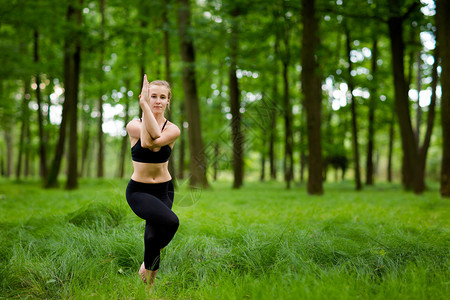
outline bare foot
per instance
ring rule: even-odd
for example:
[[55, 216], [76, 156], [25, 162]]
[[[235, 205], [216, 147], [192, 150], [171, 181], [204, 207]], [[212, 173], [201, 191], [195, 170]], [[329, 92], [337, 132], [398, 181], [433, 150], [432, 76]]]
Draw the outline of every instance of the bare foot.
[[144, 283], [146, 283], [149, 287], [154, 284], [153, 283], [157, 274], [158, 270], [153, 271], [145, 269], [145, 266], [143, 262], [140, 268], [139, 273], [139, 274], [141, 277]]

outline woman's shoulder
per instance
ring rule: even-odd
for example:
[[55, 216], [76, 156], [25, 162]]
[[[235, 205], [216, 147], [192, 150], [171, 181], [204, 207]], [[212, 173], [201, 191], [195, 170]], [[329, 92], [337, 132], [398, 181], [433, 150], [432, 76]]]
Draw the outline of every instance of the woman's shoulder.
[[128, 128], [129, 126], [133, 126], [140, 125], [141, 122], [139, 118], [136, 118], [132, 120], [127, 123], [126, 127]]
[[171, 131], [175, 131], [178, 132], [179, 135], [180, 131], [179, 127], [175, 124], [168, 120], [167, 119], [167, 123], [165, 127], [167, 129], [171, 128], [170, 129]]
[[132, 136], [139, 136], [140, 134], [140, 126], [141, 121], [138, 119], [133, 119], [126, 125], [126, 129], [129, 135]]

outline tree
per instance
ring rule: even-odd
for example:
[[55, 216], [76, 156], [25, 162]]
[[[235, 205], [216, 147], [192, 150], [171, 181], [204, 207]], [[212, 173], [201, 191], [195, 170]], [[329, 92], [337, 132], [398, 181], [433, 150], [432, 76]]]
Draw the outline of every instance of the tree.
[[69, 107], [70, 111], [69, 116], [69, 148], [68, 175], [66, 185], [66, 189], [74, 189], [78, 187], [78, 134], [77, 130], [78, 112], [78, 97], [80, 70], [81, 50], [81, 34], [80, 34], [82, 19], [82, 0], [77, 0], [79, 1], [69, 4], [67, 18], [68, 16], [69, 23], [72, 22], [77, 30], [73, 35], [71, 34], [66, 36], [65, 57], [65, 77], [66, 99], [69, 103]]
[[233, 188], [240, 188], [243, 183], [243, 154], [244, 138], [241, 129], [241, 114], [240, 110], [241, 106], [240, 99], [240, 92], [236, 73], [237, 69], [238, 41], [238, 17], [240, 13], [238, 5], [236, 4], [231, 13], [231, 21], [230, 46], [229, 44], [230, 52], [229, 85], [230, 95], [230, 104], [232, 117], [231, 121], [233, 149], [233, 167], [234, 175]]
[[443, 0], [436, 0], [436, 14], [438, 43], [440, 48], [441, 64], [442, 65], [441, 80], [442, 93], [441, 100], [441, 118], [443, 137], [443, 143], [441, 171], [441, 183], [440, 192], [442, 197], [450, 197], [450, 41], [448, 37], [450, 36], [450, 2]]
[[203, 141], [201, 133], [200, 114], [199, 104], [195, 72], [195, 51], [192, 36], [189, 31], [191, 27], [190, 14], [190, 7], [189, 0], [178, 0], [179, 7], [178, 14], [178, 29], [180, 44], [180, 52], [183, 64], [182, 71], [183, 84], [185, 104], [189, 126], [189, 130], [190, 168], [191, 172], [190, 183], [193, 186], [209, 187], [206, 176], [206, 158], [203, 151]]
[[289, 74], [289, 67], [291, 59], [289, 40], [290, 38], [290, 25], [286, 15], [288, 13], [286, 9], [285, 1], [282, 1], [282, 9], [281, 14], [283, 17], [280, 25], [281, 29], [281, 34], [280, 32], [283, 47], [283, 51], [280, 53], [282, 66], [283, 90], [283, 104], [285, 135], [284, 170], [285, 174], [284, 178], [288, 189], [290, 188], [291, 182], [293, 179], [293, 150], [294, 145], [292, 124], [293, 122], [292, 105], [290, 97]]
[[[170, 3], [170, 0], [166, 0], [168, 1], [163, 1], [163, 9], [162, 20], [164, 28], [164, 35], [163, 39], [164, 49], [164, 54], [165, 76], [165, 80], [171, 84], [172, 84], [171, 67], [171, 61], [170, 54], [171, 56], [170, 47], [170, 25], [168, 16], [168, 12]], [[169, 161], [168, 169], [169, 167], [169, 173], [175, 176], [176, 172], [176, 167], [175, 162], [176, 160], [172, 158]], [[172, 120], [172, 114], [169, 106], [168, 114], [168, 118]], [[173, 177], [173, 181], [175, 188], [177, 185], [176, 177]]]
[[302, 0], [302, 4], [303, 8], [302, 13], [303, 22], [302, 51], [302, 69], [301, 78], [304, 97], [303, 104], [305, 109], [307, 120], [306, 119], [309, 158], [308, 165], [308, 176], [307, 190], [309, 194], [323, 194], [322, 173], [322, 153], [321, 130], [321, 104], [322, 100], [321, 89], [321, 83], [317, 66], [317, 60], [315, 56], [318, 45], [318, 36], [317, 38], [318, 23], [315, 10], [315, 0]]
[[368, 139], [367, 147], [366, 170], [366, 185], [373, 185], [374, 179], [373, 151], [375, 147], [374, 145], [375, 121], [376, 95], [376, 89], [373, 83], [376, 83], [378, 52], [378, 42], [376, 37], [373, 38], [372, 48], [371, 69], [372, 79], [371, 84], [369, 88], [370, 94], [369, 104], [368, 121], [368, 132], [367, 141]]
[[346, 38], [346, 50], [348, 65], [348, 84], [351, 102], [352, 128], [352, 134], [353, 156], [354, 161], [356, 190], [361, 190], [362, 188], [360, 175], [359, 154], [358, 135], [357, 116], [355, 98], [353, 94], [354, 88], [354, 84], [352, 76], [352, 67], [351, 54], [350, 56], [351, 50], [351, 43], [350, 32], [346, 23], [344, 26]]
[[19, 146], [17, 158], [16, 179], [20, 179], [21, 175], [22, 165], [22, 159], [24, 155], [25, 149], [25, 139], [27, 139], [27, 129], [29, 126], [29, 110], [28, 108], [30, 96], [30, 81], [28, 78], [24, 80], [24, 92], [21, 113], [21, 122], [22, 122], [20, 131]]
[[403, 23], [406, 18], [417, 6], [416, 1], [405, 14], [401, 14], [401, 6], [398, 0], [389, 1], [390, 8], [392, 13], [388, 20], [389, 34], [391, 43], [392, 63], [395, 93], [395, 109], [398, 119], [402, 144], [403, 153], [402, 172], [402, 180], [403, 184], [406, 189], [412, 189], [417, 171], [416, 163], [418, 158], [418, 153], [411, 122], [411, 117], [409, 108], [408, 87], [406, 83], [404, 71], [404, 50], [405, 46], [403, 38]]
[[98, 119], [97, 128], [97, 139], [98, 143], [97, 162], [98, 163], [97, 176], [98, 178], [102, 178], [104, 175], [104, 158], [105, 154], [104, 147], [103, 121], [103, 98], [104, 72], [103, 67], [104, 63], [105, 43], [105, 0], [99, 0], [99, 5], [101, 18], [100, 27], [100, 44], [99, 46], [100, 50], [98, 72], [99, 85], [98, 108], [99, 115]]
[[[39, 152], [40, 170], [40, 174], [44, 181], [47, 176], [47, 146], [46, 135], [44, 131], [44, 123], [42, 109], [42, 104], [40, 82], [40, 74], [38, 71], [35, 76], [36, 80], [36, 98], [38, 107], [37, 111], [38, 117], [39, 139]], [[37, 65], [39, 62], [39, 33], [36, 28], [34, 31], [34, 61]]]

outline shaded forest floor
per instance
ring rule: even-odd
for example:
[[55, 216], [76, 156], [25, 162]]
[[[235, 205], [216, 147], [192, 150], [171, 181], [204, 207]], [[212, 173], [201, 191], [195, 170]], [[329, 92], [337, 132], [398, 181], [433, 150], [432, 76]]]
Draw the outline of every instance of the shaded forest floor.
[[356, 193], [350, 183], [326, 184], [324, 196], [308, 196], [302, 186], [287, 191], [281, 182], [248, 183], [240, 190], [232, 190], [229, 182], [213, 183], [210, 190], [188, 190], [183, 186], [176, 192], [174, 210], [179, 217], [181, 225], [174, 239], [162, 253], [161, 267], [153, 293], [148, 295], [137, 273], [143, 257], [143, 238], [144, 222], [133, 214], [125, 199], [126, 180], [81, 180], [79, 191], [42, 190], [37, 182], [28, 181], [19, 183], [0, 178], [0, 298], [143, 299], [147, 298], [164, 299], [445, 299], [449, 292], [449, 239], [450, 201], [441, 199], [435, 187], [421, 196], [403, 192], [399, 186], [383, 184]]

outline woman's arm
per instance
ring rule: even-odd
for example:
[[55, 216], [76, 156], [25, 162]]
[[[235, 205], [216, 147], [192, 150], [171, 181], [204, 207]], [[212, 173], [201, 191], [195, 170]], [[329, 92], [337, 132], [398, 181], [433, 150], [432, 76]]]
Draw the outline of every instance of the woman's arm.
[[153, 139], [159, 138], [161, 134], [161, 131], [157, 122], [152, 112], [149, 104], [150, 100], [149, 91], [149, 83], [145, 74], [144, 76], [143, 85], [140, 97], [140, 105], [143, 111], [142, 124], [143, 124], [141, 132], [141, 141], [146, 140], [149, 136]]
[[140, 121], [136, 119], [129, 122], [126, 127], [130, 140], [132, 146], [141, 138], [141, 146], [145, 148], [150, 148], [150, 149], [162, 147], [162, 146], [171, 144], [178, 138], [180, 134], [180, 130], [176, 125], [169, 122], [166, 126], [160, 137], [156, 139], [152, 139]]
[[142, 147], [151, 149], [154, 148], [158, 148], [163, 146], [172, 144], [179, 136], [180, 134], [180, 129], [174, 124], [170, 123], [170, 126], [166, 126], [165, 130], [162, 132], [159, 138], [153, 139], [142, 140], [142, 137], [141, 139], [141, 143]]

